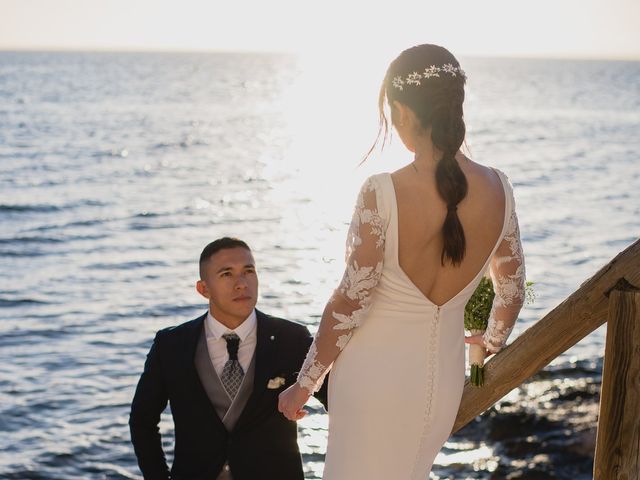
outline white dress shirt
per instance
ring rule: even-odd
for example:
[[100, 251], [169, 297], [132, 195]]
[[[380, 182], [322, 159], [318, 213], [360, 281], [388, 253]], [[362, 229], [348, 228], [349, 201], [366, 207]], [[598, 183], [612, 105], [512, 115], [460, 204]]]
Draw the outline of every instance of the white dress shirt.
[[257, 341], [257, 320], [255, 310], [234, 330], [228, 328], [213, 317], [210, 310], [205, 321], [205, 331], [208, 350], [211, 361], [218, 376], [221, 376], [225, 364], [229, 358], [226, 341], [222, 336], [228, 333], [235, 333], [240, 339], [238, 351], [238, 360], [244, 372], [246, 373], [254, 354]]

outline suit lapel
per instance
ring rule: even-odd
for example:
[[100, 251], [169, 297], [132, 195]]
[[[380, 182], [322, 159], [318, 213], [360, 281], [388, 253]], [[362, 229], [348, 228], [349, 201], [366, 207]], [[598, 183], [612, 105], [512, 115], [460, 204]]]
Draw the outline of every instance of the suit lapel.
[[193, 377], [198, 378], [194, 360], [195, 360], [196, 350], [203, 328], [205, 319], [207, 315], [206, 313], [198, 318], [189, 325], [189, 329], [185, 334], [183, 346], [180, 358], [185, 372], [188, 372], [189, 378]]
[[257, 325], [257, 339], [255, 355], [255, 371], [253, 391], [236, 425], [236, 429], [242, 427], [250, 416], [252, 412], [258, 404], [261, 397], [265, 393], [275, 356], [275, 352], [274, 347], [277, 329], [272, 320], [266, 315], [256, 309]]
[[204, 330], [204, 322], [208, 312], [196, 319], [190, 327], [190, 330], [186, 336], [182, 359], [183, 367], [185, 373], [189, 384], [193, 389], [195, 394], [204, 397], [205, 402], [210, 406], [213, 417], [215, 417], [217, 426], [220, 428], [225, 429], [221, 419], [217, 413], [214, 406], [211, 402], [204, 386], [200, 378], [196, 365], [197, 357], [196, 359], [197, 347], [201, 336], [205, 335]]
[[231, 404], [231, 401], [222, 384], [213, 366], [208, 349], [206, 337], [206, 329], [203, 327], [197, 346], [194, 360], [200, 381], [211, 403], [214, 407], [219, 417], [224, 421], [224, 417]]

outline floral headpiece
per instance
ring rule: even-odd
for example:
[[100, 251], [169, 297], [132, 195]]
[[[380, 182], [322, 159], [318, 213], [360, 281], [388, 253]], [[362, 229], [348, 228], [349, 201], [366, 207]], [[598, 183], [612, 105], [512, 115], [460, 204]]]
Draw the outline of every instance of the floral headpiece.
[[463, 78], [466, 78], [466, 74], [460, 67], [456, 67], [449, 63], [450, 64], [445, 64], [440, 67], [433, 65], [426, 68], [422, 73], [415, 71], [409, 74], [405, 77], [399, 76], [395, 76], [392, 81], [392, 86], [401, 91], [403, 90], [405, 85], [414, 85], [418, 86], [421, 85], [421, 81], [434, 77], [440, 77], [441, 72], [455, 77], [459, 75]]

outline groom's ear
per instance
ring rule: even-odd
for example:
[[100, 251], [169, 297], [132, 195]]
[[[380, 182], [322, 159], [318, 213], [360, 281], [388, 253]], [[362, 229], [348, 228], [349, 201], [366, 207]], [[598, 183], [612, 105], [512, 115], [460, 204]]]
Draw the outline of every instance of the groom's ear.
[[202, 280], [198, 280], [196, 284], [196, 288], [197, 292], [205, 298], [210, 299], [210, 295], [206, 285], [204, 281]]

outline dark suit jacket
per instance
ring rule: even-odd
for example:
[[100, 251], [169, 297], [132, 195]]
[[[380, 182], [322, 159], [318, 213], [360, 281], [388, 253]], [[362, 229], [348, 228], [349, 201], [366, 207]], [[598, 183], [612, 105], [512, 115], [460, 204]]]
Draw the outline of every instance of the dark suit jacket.
[[[255, 373], [253, 391], [233, 430], [228, 432], [219, 418], [200, 381], [194, 362], [195, 349], [207, 314], [181, 325], [158, 331], [149, 353], [133, 399], [129, 423], [134, 450], [145, 479], [216, 480], [225, 462], [229, 464], [234, 480], [303, 480], [302, 463], [297, 444], [297, 423], [287, 420], [277, 409], [279, 393], [296, 381], [297, 373], [301, 367], [312, 339], [308, 329], [300, 324], [269, 316], [257, 310], [257, 335]], [[158, 422], [169, 401], [175, 426], [174, 460], [170, 473], [162, 450]], [[279, 376], [286, 379], [287, 384], [278, 389], [267, 389], [268, 380]], [[326, 385], [317, 395], [326, 407]]]

